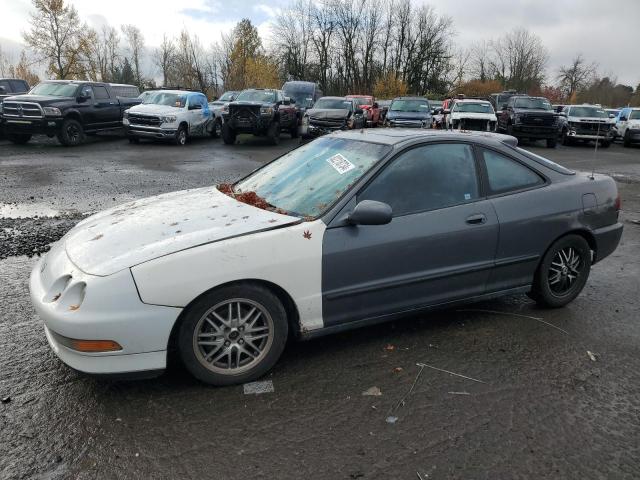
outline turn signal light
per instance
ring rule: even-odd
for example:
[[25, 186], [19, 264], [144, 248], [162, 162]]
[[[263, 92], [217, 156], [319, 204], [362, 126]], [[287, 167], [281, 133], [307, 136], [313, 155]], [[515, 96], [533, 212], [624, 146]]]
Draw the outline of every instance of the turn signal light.
[[82, 340], [70, 339], [71, 341], [69, 347], [76, 351], [85, 352], [95, 353], [100, 352], [105, 352], [118, 351], [123, 349], [117, 342], [109, 340]]

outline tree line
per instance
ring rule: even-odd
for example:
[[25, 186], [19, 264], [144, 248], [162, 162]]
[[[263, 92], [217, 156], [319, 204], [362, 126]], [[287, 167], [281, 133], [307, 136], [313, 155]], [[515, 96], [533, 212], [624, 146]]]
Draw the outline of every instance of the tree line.
[[549, 54], [540, 37], [523, 28], [514, 29], [496, 38], [480, 41], [468, 48], [462, 48], [454, 42], [455, 26], [453, 19], [436, 13], [432, 7], [407, 0], [294, 0], [275, 17], [266, 45], [249, 19], [243, 19], [216, 43], [205, 46], [197, 35], [185, 29], [175, 37], [165, 36], [158, 48], [149, 48], [140, 29], [133, 25], [93, 29], [81, 20], [74, 6], [67, 0], [33, 0], [33, 8], [24, 40], [31, 54], [31, 60], [23, 53], [19, 62], [10, 64], [0, 50], [0, 74], [30, 77], [32, 81], [37, 78], [32, 65], [45, 65], [48, 78], [77, 79], [134, 84], [144, 88], [162, 85], [202, 90], [212, 97], [228, 89], [237, 90], [253, 86], [267, 88], [279, 87], [285, 80], [305, 80], [317, 82], [326, 94], [373, 93], [382, 99], [405, 94], [441, 97], [462, 93], [471, 96], [483, 96], [505, 89], [544, 95], [559, 103], [591, 102], [609, 105], [640, 104], [640, 89], [618, 84], [614, 77], [598, 75], [597, 65], [578, 55], [567, 65], [548, 75]]

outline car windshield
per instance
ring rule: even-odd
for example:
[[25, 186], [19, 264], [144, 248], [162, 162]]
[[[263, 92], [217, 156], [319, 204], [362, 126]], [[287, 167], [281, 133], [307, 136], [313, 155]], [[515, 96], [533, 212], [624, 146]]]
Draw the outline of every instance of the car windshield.
[[493, 113], [493, 107], [488, 103], [463, 103], [456, 103], [456, 110], [460, 112], [471, 113], [482, 113], [489, 114]]
[[237, 93], [236, 92], [230, 91], [228, 92], [224, 92], [222, 96], [218, 99], [218, 101], [229, 102], [233, 100], [233, 96]]
[[62, 97], [74, 97], [78, 88], [78, 84], [64, 83], [40, 83], [31, 90], [29, 94], [36, 95], [40, 95]]
[[515, 100], [515, 108], [528, 109], [533, 109], [552, 110], [552, 106], [547, 100], [540, 98], [519, 98]]
[[353, 108], [353, 104], [351, 100], [327, 98], [321, 98], [314, 104], [314, 109], [346, 109], [350, 110]]
[[390, 146], [367, 142], [338, 138], [321, 138], [294, 150], [265, 166], [234, 186], [234, 193], [253, 192], [273, 207], [301, 217], [316, 217], [325, 211], [356, 181], [391, 150]]
[[640, 110], [632, 110], [629, 115], [629, 119], [637, 120], [640, 119]]
[[608, 118], [608, 114], [602, 109], [597, 107], [583, 106], [578, 107], [571, 107], [569, 114], [570, 116], [579, 117], [587, 117]]
[[275, 92], [267, 90], [246, 90], [241, 92], [236, 99], [236, 101], [247, 101], [254, 102], [271, 103], [275, 102]]
[[167, 106], [171, 106], [180, 108], [184, 108], [186, 101], [186, 96], [181, 94], [172, 93], [164, 92], [157, 92], [156, 94], [150, 95], [143, 100], [142, 104], [151, 104]]
[[371, 97], [346, 97], [349, 98], [353, 98], [359, 106], [360, 105], [373, 105], [373, 101]]
[[428, 101], [424, 100], [394, 100], [391, 104], [389, 111], [414, 112], [429, 112], [429, 105]]

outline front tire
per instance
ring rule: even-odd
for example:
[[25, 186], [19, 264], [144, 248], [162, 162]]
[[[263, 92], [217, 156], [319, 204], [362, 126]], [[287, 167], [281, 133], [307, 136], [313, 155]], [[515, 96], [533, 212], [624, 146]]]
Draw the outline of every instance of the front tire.
[[239, 384], [258, 379], [272, 368], [284, 350], [288, 335], [288, 324], [286, 311], [280, 300], [270, 291], [262, 286], [250, 284], [240, 284], [221, 288], [205, 294], [187, 309], [179, 330], [178, 345], [182, 360], [187, 369], [198, 379], [206, 383], [219, 386]]
[[557, 240], [549, 249], [543, 258], [536, 272], [530, 295], [540, 305], [551, 308], [563, 307], [575, 299], [581, 292], [588, 278], [591, 265], [591, 251], [589, 245], [585, 239], [579, 235], [571, 234]]
[[57, 136], [59, 142], [65, 146], [77, 146], [84, 142], [85, 136], [83, 127], [76, 119], [66, 119], [63, 123], [60, 131]]
[[222, 128], [222, 137], [225, 144], [230, 145], [234, 144], [236, 140], [236, 133], [234, 130], [229, 127], [227, 123], [223, 123]]
[[28, 143], [32, 137], [32, 135], [30, 134], [8, 134], [7, 133], [6, 138], [13, 143], [18, 145], [22, 145]]
[[274, 121], [269, 127], [268, 129], [267, 136], [269, 139], [271, 144], [274, 145], [278, 145], [280, 140], [280, 125], [278, 121]]
[[175, 136], [174, 143], [179, 146], [185, 146], [187, 142], [188, 135], [187, 132], [187, 128], [183, 125], [181, 125], [178, 129]]

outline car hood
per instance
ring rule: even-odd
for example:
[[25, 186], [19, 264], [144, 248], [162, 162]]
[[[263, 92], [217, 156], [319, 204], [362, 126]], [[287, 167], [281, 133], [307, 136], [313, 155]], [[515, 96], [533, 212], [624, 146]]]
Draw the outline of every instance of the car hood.
[[538, 116], [545, 115], [552, 116], [556, 116], [557, 114], [555, 112], [547, 110], [539, 109], [519, 109], [515, 108], [514, 112], [520, 115], [526, 115], [530, 114]]
[[273, 106], [273, 104], [269, 102], [247, 101], [235, 101], [229, 103], [229, 106]]
[[73, 100], [73, 97], [68, 97], [50, 96], [40, 95], [18, 94], [20, 95], [15, 95], [4, 98], [3, 100], [8, 101], [31, 102], [41, 104], [57, 102], [65, 102]]
[[175, 115], [181, 112], [182, 108], [165, 105], [149, 104], [140, 104], [132, 107], [129, 110], [130, 113], [140, 114], [157, 115]]
[[431, 115], [428, 111], [422, 112], [395, 111], [388, 110], [386, 118], [389, 119], [427, 119], [431, 117]]
[[452, 118], [478, 119], [485, 120], [496, 121], [497, 119], [494, 113], [486, 113], [464, 112], [454, 112], [451, 114]]
[[99, 213], [84, 220], [74, 227], [63, 239], [67, 255], [78, 268], [88, 274], [106, 276], [155, 258], [200, 245], [261, 231], [268, 230], [299, 222], [299, 218], [263, 210], [240, 202], [220, 192], [214, 186], [175, 192], [130, 202]]
[[310, 117], [317, 119], [339, 119], [346, 118], [351, 112], [347, 109], [311, 109], [306, 112]]
[[588, 122], [592, 123], [611, 124], [615, 123], [615, 120], [613, 119], [598, 117], [584, 117], [568, 116], [566, 120], [573, 122]]

